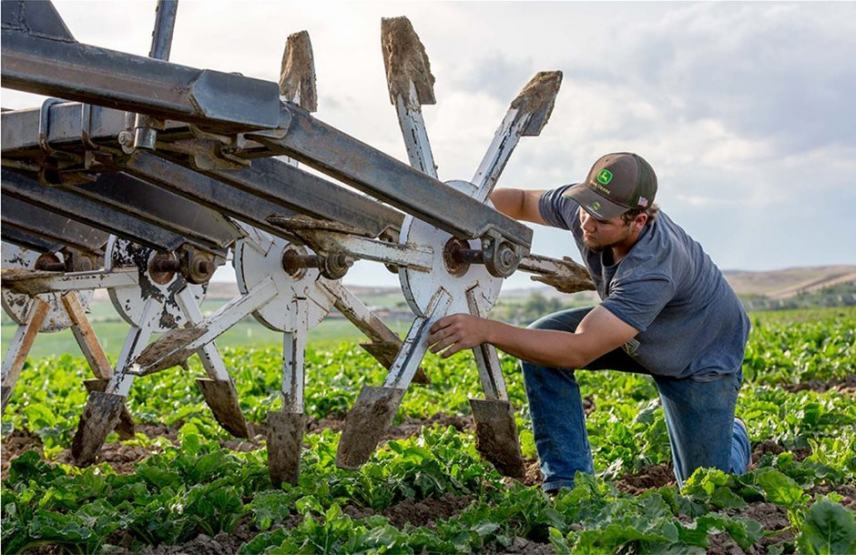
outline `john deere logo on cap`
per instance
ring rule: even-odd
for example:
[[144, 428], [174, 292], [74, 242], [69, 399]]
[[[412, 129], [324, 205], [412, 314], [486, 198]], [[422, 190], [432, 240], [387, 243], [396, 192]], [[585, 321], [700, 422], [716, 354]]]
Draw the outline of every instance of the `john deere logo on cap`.
[[608, 185], [613, 179], [613, 174], [610, 170], [606, 169], [602, 169], [596, 177], [596, 180], [603, 185]]
[[601, 203], [599, 201], [595, 201], [591, 203], [590, 202], [589, 208], [595, 212], [599, 211], [601, 207]]

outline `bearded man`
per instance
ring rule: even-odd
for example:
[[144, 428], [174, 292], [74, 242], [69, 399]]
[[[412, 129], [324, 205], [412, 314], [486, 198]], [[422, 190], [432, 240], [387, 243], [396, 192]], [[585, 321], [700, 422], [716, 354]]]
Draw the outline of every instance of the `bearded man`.
[[594, 308], [570, 309], [544, 316], [526, 329], [467, 314], [448, 315], [433, 325], [428, 343], [445, 357], [486, 342], [521, 359], [535, 439], [546, 493], [573, 486], [575, 472], [594, 472], [579, 386], [574, 377], [575, 370], [614, 370], [651, 375], [655, 383], [664, 409], [676, 478], [681, 485], [697, 467], [713, 467], [738, 474], [746, 471], [751, 451], [745, 424], [733, 415], [742, 378], [741, 367], [750, 324], [743, 306], [718, 269], [699, 244], [654, 204], [657, 188], [655, 171], [642, 157], [632, 153], [612, 153], [597, 159], [584, 182], [548, 190], [498, 189], [490, 197], [496, 209], [511, 218], [570, 230], [602, 301]]

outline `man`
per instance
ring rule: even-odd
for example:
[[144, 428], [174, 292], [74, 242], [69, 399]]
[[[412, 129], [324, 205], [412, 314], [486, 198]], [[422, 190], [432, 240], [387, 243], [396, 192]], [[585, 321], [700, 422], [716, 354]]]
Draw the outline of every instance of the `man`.
[[734, 418], [735, 402], [742, 378], [741, 367], [750, 324], [742, 305], [713, 262], [696, 242], [653, 204], [658, 186], [654, 170], [642, 157], [629, 153], [614, 153], [599, 158], [583, 183], [547, 191], [504, 189], [495, 191], [491, 197], [496, 209], [514, 219], [570, 229], [603, 302], [595, 308], [571, 309], [548, 315], [525, 329], [465, 314], [447, 316], [432, 326], [429, 344], [444, 356], [487, 342], [521, 359], [545, 492], [572, 486], [576, 471], [594, 472], [580, 393], [573, 369], [607, 369], [650, 374], [656, 383], [664, 409], [677, 481], [681, 485], [697, 467], [711, 467], [742, 474], [749, 463], [750, 445], [744, 424]]

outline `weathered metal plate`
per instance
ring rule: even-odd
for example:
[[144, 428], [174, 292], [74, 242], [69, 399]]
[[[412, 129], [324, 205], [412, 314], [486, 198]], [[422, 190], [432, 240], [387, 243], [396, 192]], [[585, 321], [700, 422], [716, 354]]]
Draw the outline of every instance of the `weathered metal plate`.
[[521, 479], [525, 476], [525, 468], [520, 448], [513, 411], [509, 402], [501, 400], [495, 400], [469, 399], [476, 426], [477, 442], [476, 447], [483, 457], [492, 463], [501, 474], [514, 478]]
[[[117, 424], [115, 429], [121, 440], [133, 439], [135, 432], [135, 425], [132, 417], [126, 405], [123, 403]], [[88, 393], [95, 391], [104, 392], [109, 379], [91, 379], [84, 381], [84, 385]]]
[[115, 268], [134, 266], [140, 269], [138, 286], [119, 287], [109, 289], [108, 293], [114, 307], [123, 319], [131, 325], [140, 326], [144, 305], [149, 298], [154, 298], [158, 303], [153, 332], [158, 333], [182, 327], [187, 324], [187, 319], [177, 300], [177, 295], [182, 288], [189, 287], [197, 303], [201, 303], [205, 293], [205, 285], [189, 285], [179, 273], [175, 273], [169, 282], [160, 284], [153, 281], [147, 269], [149, 261], [157, 253], [152, 249], [135, 244], [123, 239], [112, 237], [108, 242], [105, 254], [105, 270], [109, 271]]
[[304, 413], [268, 412], [267, 423], [267, 443], [269, 472], [272, 484], [277, 487], [284, 482], [292, 484], [296, 484], [298, 480], [302, 447], [302, 440], [306, 424], [306, 419]]
[[405, 390], [400, 388], [378, 387], [365, 386], [362, 390], [359, 397], [346, 419], [346, 425], [343, 431], [337, 453], [336, 465], [341, 468], [350, 469], [358, 468], [368, 460], [387, 431], [390, 427]]
[[72, 455], [76, 463], [83, 466], [88, 465], [94, 462], [107, 436], [117, 425], [126, 397], [119, 395], [94, 391], [90, 394], [75, 435], [72, 442]]
[[226, 430], [235, 437], [247, 438], [252, 436], [252, 429], [242, 413], [238, 401], [238, 397], [234, 385], [231, 381], [201, 378], [196, 381], [217, 422]]
[[[62, 303], [60, 294], [55, 293], [41, 295], [42, 300], [48, 303], [50, 309], [40, 329], [41, 332], [53, 332], [67, 329], [72, 323]], [[34, 270], [39, 253], [3, 242], [2, 247], [2, 266], [3, 270], [21, 269]], [[30, 296], [4, 289], [0, 295], [3, 310], [18, 324], [24, 324], [30, 311], [33, 300]], [[92, 291], [80, 291], [80, 300], [83, 307], [86, 311], [92, 297]]]
[[[446, 314], [470, 312], [467, 300], [467, 291], [474, 290], [482, 314], [487, 313], [498, 298], [503, 280], [492, 276], [483, 264], [471, 264], [463, 275], [453, 275], [447, 270], [443, 256], [444, 249], [452, 235], [420, 220], [409, 216], [405, 218], [400, 235], [400, 244], [411, 243], [434, 248], [433, 265], [431, 272], [422, 272], [405, 268], [399, 270], [399, 277], [403, 292], [412, 310], [420, 316], [425, 316], [431, 300], [440, 288], [444, 288], [452, 297], [452, 302]], [[449, 181], [447, 185], [467, 194], [474, 193], [473, 186], [466, 181]], [[480, 242], [476, 240], [469, 241], [470, 248], [481, 249]]]
[[289, 241], [242, 224], [248, 236], [236, 243], [233, 262], [239, 289], [242, 294], [246, 294], [268, 276], [272, 276], [278, 292], [274, 299], [252, 313], [254, 317], [265, 326], [275, 331], [293, 331], [297, 317], [294, 297], [307, 298], [307, 324], [310, 329], [318, 325], [333, 307], [333, 301], [324, 289], [317, 284], [320, 274], [319, 269], [309, 268], [305, 269], [301, 277], [293, 277], [284, 271], [282, 265], [282, 256], [286, 249], [295, 248]]

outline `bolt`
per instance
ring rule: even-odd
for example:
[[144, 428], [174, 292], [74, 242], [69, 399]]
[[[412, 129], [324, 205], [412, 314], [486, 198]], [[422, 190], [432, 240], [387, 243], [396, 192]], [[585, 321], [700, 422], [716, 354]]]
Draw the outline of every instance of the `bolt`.
[[168, 255], [158, 254], [152, 261], [149, 268], [151, 272], [165, 273], [176, 272], [180, 270], [180, 264], [178, 260]]
[[205, 258], [200, 258], [195, 261], [195, 273], [201, 275], [208, 275], [214, 272], [214, 265], [209, 259]]
[[122, 149], [125, 154], [132, 154], [134, 151], [134, 145], [135, 139], [133, 133], [127, 130], [123, 130], [118, 134], [117, 138], [118, 142]]

